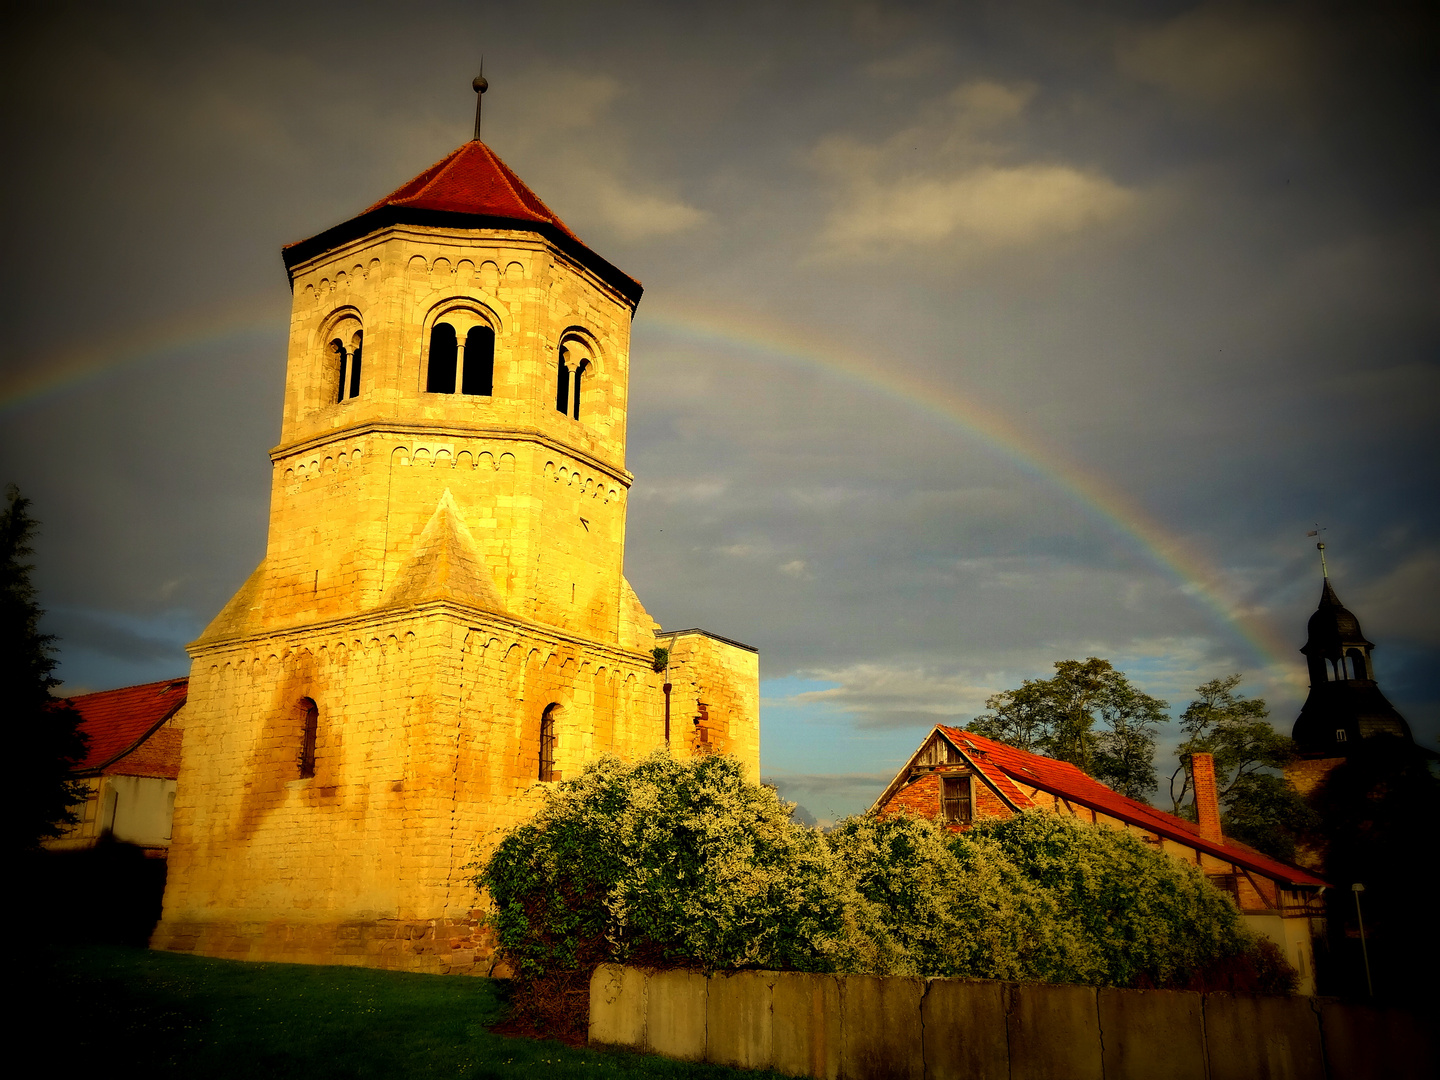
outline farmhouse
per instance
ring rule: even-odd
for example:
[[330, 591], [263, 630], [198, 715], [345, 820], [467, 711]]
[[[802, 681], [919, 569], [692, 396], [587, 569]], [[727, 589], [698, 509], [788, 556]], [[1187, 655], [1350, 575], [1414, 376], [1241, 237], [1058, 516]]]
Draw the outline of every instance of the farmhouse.
[[489, 971], [489, 947], [478, 929], [472, 864], [501, 829], [531, 815], [547, 787], [605, 752], [632, 758], [667, 745], [677, 756], [727, 751], [759, 774], [758, 661], [756, 650], [699, 629], [662, 633], [623, 576], [630, 474], [626, 468], [630, 328], [642, 286], [585, 245], [479, 137], [474, 138], [353, 218], [283, 250], [293, 294], [280, 444], [271, 450], [272, 496], [265, 558], [194, 644], [163, 916], [153, 946], [237, 958], [361, 964], [439, 972]]
[[1221, 834], [1213, 761], [1208, 754], [1192, 756], [1199, 819], [1198, 825], [1117, 793], [1071, 764], [1017, 749], [958, 728], [937, 725], [873, 805], [872, 813], [910, 812], [962, 829], [986, 817], [1003, 817], [1036, 808], [1135, 833], [1141, 840], [1199, 868], [1212, 882], [1231, 895], [1249, 926], [1273, 940], [1300, 975], [1301, 993], [1315, 993], [1313, 941], [1325, 912], [1319, 896], [1327, 883], [1307, 871], [1274, 860]]
[[44, 843], [47, 850], [67, 851], [91, 848], [105, 838], [136, 845], [151, 857], [164, 858], [170, 843], [172, 817], [180, 762], [181, 734], [178, 720], [187, 699], [187, 680], [182, 678], [72, 697], [68, 702], [80, 715], [79, 729], [87, 735], [86, 756], [72, 768], [71, 777], [83, 784], [87, 796], [76, 809], [78, 820], [60, 836]]

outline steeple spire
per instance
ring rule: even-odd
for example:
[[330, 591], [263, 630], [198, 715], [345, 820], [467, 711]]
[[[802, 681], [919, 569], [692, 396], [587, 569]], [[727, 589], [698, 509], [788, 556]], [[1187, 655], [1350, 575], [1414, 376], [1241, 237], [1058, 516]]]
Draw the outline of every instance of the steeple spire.
[[483, 95], [488, 89], [488, 83], [483, 74], [483, 59], [482, 57], [481, 72], [472, 82], [472, 86], [476, 94], [476, 106], [474, 132], [472, 141], [480, 141], [481, 135], [481, 114]]

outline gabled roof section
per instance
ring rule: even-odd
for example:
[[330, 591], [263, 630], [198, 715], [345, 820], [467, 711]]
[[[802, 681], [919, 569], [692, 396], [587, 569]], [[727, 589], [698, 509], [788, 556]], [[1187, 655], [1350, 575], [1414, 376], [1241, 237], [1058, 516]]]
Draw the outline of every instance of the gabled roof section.
[[[937, 726], [923, 741], [872, 806], [871, 811], [876, 811], [904, 786], [911, 770], [920, 763], [920, 758], [934, 742], [947, 740], [946, 729]], [[1002, 773], [991, 774], [975, 768], [973, 763], [969, 763], [976, 774], [982, 781], [992, 788], [1000, 799], [1014, 810], [1022, 810], [1032, 808], [1034, 804]], [[949, 740], [951, 747], [954, 740]]]
[[80, 772], [104, 769], [135, 750], [184, 705], [188, 692], [188, 678], [181, 678], [77, 696], [67, 699], [81, 716], [80, 728], [89, 738], [86, 756], [72, 771]]
[[462, 519], [450, 490], [446, 488], [433, 514], [399, 572], [395, 583], [386, 599], [386, 606], [412, 606], [434, 600], [451, 600], [498, 613], [505, 613], [505, 607], [483, 556]]
[[941, 725], [937, 727], [978, 771], [992, 779], [1002, 776], [1116, 818], [1288, 884], [1323, 887], [1327, 882], [1305, 871], [1273, 859], [1230, 839], [1217, 844], [1202, 837], [1197, 825], [1114, 791], [1069, 763], [1017, 749], [965, 730]]
[[353, 218], [281, 250], [293, 285], [294, 267], [329, 250], [383, 228], [399, 224], [463, 228], [529, 229], [543, 236], [625, 296], [633, 309], [643, 292], [642, 285], [596, 254], [483, 142], [472, 139]]

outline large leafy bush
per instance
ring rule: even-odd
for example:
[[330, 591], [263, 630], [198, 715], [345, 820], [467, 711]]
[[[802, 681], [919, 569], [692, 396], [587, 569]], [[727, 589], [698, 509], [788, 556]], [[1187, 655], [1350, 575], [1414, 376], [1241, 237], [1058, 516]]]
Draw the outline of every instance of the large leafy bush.
[[588, 766], [581, 776], [547, 792], [545, 804], [534, 819], [508, 832], [478, 876], [496, 907], [491, 921], [501, 947], [517, 973], [532, 978], [550, 971], [586, 969], [609, 960], [659, 966], [754, 967], [828, 971], [847, 939], [843, 918], [847, 910], [823, 835], [791, 821], [788, 807], [772, 790], [747, 782], [738, 762], [718, 755], [681, 763], [662, 751], [631, 765], [607, 756]]
[[659, 967], [745, 968], [974, 977], [1109, 985], [1284, 990], [1293, 973], [1246, 930], [1234, 906], [1196, 871], [1125, 833], [1038, 811], [981, 824], [959, 835], [912, 816], [850, 817], [826, 835], [796, 823], [774, 791], [746, 781], [740, 764], [722, 756], [682, 762], [660, 752], [631, 765], [609, 756], [589, 765], [581, 776], [550, 789], [536, 818], [507, 832], [476, 879], [490, 893], [498, 942], [531, 1002], [578, 994], [595, 964], [612, 961]]

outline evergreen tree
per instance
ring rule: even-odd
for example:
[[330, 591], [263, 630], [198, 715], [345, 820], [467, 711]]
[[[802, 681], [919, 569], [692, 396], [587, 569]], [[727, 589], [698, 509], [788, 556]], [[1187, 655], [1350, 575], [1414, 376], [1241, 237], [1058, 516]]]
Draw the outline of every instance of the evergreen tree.
[[10, 716], [8, 739], [18, 752], [12, 777], [12, 809], [7, 818], [11, 852], [35, 848], [42, 839], [59, 836], [64, 826], [76, 821], [73, 805], [85, 796], [82, 786], [69, 780], [70, 768], [84, 756], [86, 739], [78, 728], [80, 717], [70, 704], [51, 693], [59, 681], [54, 677], [53, 636], [38, 631], [42, 615], [30, 577], [33, 567], [26, 561], [33, 552], [31, 541], [38, 524], [28, 513], [29, 503], [12, 484], [7, 490], [7, 505], [0, 513], [0, 691]]
[[1143, 798], [1159, 786], [1153, 763], [1156, 727], [1165, 722], [1168, 704], [1141, 691], [1107, 661], [1092, 656], [1083, 662], [1074, 660], [1055, 662], [1056, 675], [1050, 680], [1025, 680], [1022, 687], [991, 696], [985, 706], [992, 711], [975, 718], [967, 729], [1027, 751], [1041, 753], [1071, 763], [1128, 797]]

